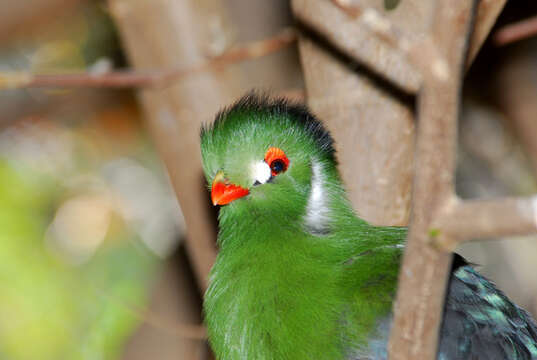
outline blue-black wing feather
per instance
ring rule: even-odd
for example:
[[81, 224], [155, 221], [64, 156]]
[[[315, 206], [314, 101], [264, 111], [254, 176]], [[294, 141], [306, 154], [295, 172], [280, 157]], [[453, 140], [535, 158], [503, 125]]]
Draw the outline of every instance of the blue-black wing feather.
[[520, 359], [537, 360], [537, 326], [529, 314], [511, 301], [487, 279], [481, 275], [459, 255], [455, 255], [453, 268], [448, 288], [440, 337], [438, 360], [452, 359], [489, 360], [497, 359], [516, 360]]

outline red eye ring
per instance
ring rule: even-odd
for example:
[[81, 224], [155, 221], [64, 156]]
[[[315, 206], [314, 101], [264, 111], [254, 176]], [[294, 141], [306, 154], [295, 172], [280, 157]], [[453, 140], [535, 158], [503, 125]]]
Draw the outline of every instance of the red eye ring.
[[269, 166], [271, 168], [271, 172], [272, 176], [275, 176], [282, 172], [286, 171], [288, 167], [290, 162], [282, 149], [275, 147], [270, 147], [267, 151], [265, 155], [265, 161]]

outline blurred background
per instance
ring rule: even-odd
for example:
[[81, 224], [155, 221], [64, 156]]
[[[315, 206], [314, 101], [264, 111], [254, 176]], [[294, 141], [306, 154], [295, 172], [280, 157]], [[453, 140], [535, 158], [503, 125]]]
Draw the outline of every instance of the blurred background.
[[[2, 81], [2, 74], [18, 72], [44, 74], [92, 72], [99, 73], [131, 67], [112, 13], [121, 11], [122, 1], [73, 0], [0, 0], [0, 189], [0, 359], [16, 360], [37, 359], [196, 359], [209, 357], [201, 320], [201, 288], [190, 247], [185, 245], [186, 225], [161, 157], [158, 132], [147, 122], [135, 90], [106, 88], [12, 88]], [[466, 198], [537, 194], [537, 36], [500, 46], [489, 37], [467, 75], [461, 124], [457, 192]], [[537, 242], [535, 237], [504, 241], [467, 243], [459, 251], [496, 282], [517, 303], [537, 315]], [[205, 17], [202, 24], [213, 40], [205, 51], [207, 57], [220, 54], [237, 44], [262, 40], [293, 24], [290, 5], [286, 0], [261, 1], [227, 0], [219, 2], [228, 16], [224, 27], [218, 17]], [[247, 88], [262, 88], [304, 99], [305, 85], [295, 42], [280, 51], [242, 63], [241, 73]], [[491, 34], [504, 26], [537, 14], [535, 1], [510, 0], [503, 11]], [[177, 143], [194, 141], [183, 136], [175, 139]], [[203, 101], [212, 94], [192, 94]], [[186, 161], [192, 154], [181, 154], [177, 161]]]

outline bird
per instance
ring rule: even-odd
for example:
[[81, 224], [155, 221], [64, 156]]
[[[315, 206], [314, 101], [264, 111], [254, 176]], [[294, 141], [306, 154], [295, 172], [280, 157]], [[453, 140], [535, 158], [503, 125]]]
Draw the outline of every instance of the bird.
[[[388, 338], [393, 316], [392, 309], [407, 231], [405, 227], [371, 225], [356, 214], [347, 196], [338, 170], [333, 138], [324, 126], [304, 105], [253, 91], [218, 113], [212, 123], [202, 125], [200, 138], [203, 169], [213, 205], [218, 206], [218, 255], [210, 273], [209, 286], [204, 296], [203, 310], [210, 344], [217, 358], [222, 360], [249, 359], [263, 360], [298, 359], [333, 360], [386, 359]], [[537, 328], [529, 313], [516, 305], [460, 255], [454, 254], [441, 324], [437, 359], [537, 359]]]

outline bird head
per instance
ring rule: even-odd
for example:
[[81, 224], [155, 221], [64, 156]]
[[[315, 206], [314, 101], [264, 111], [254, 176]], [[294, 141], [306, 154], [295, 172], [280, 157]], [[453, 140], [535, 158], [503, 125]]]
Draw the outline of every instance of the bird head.
[[274, 99], [250, 93], [228, 108], [219, 113], [213, 123], [202, 128], [201, 137], [201, 147], [204, 171], [209, 185], [213, 204], [222, 206], [221, 212], [249, 212], [257, 214], [284, 214], [289, 217], [306, 213], [308, 204], [312, 200], [315, 171], [321, 169], [324, 174], [331, 171], [336, 175], [333, 142], [329, 134], [318, 120], [303, 106], [290, 103], [282, 99]]

